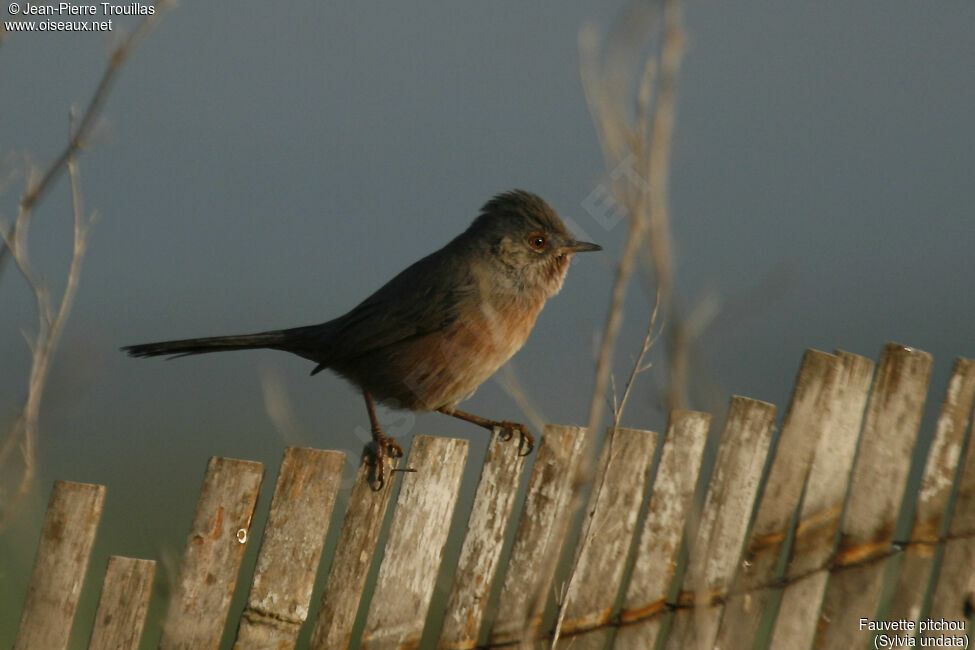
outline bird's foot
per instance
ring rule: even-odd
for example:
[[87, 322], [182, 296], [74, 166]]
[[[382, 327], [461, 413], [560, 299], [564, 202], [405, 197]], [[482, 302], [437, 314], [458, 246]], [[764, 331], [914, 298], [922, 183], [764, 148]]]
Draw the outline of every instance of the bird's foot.
[[[400, 445], [394, 440], [385, 435], [381, 431], [373, 430], [373, 444], [371, 450], [371, 462], [374, 472], [371, 486], [374, 491], [379, 491], [385, 486], [386, 468], [386, 458], [394, 459], [403, 457], [404, 453]], [[402, 471], [416, 471], [411, 469], [403, 469]]]
[[443, 406], [435, 409], [439, 412], [477, 425], [498, 434], [500, 440], [505, 441], [510, 440], [516, 431], [520, 436], [519, 448], [519, 455], [526, 456], [531, 453], [535, 445], [535, 439], [524, 424], [508, 421], [496, 421], [458, 410], [448, 406]]
[[494, 425], [493, 430], [498, 431], [500, 440], [505, 441], [510, 440], [516, 431], [519, 435], [519, 456], [526, 456], [530, 454], [534, 448], [535, 444], [535, 439], [526, 426], [519, 423], [508, 421], [503, 421]]

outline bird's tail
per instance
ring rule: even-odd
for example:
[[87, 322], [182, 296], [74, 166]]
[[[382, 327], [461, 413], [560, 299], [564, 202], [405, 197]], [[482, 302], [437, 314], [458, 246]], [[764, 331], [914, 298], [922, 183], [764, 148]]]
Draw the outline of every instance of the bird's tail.
[[255, 334], [212, 337], [177, 340], [127, 346], [120, 348], [131, 356], [138, 357], [170, 356], [171, 358], [220, 351], [254, 349], [263, 348], [286, 349], [290, 341], [286, 330], [280, 330]]

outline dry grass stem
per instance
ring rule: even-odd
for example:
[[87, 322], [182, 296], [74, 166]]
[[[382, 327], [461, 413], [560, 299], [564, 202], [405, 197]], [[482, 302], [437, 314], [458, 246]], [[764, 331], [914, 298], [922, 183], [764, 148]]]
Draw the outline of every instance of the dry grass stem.
[[[610, 173], [612, 195], [629, 217], [627, 235], [616, 273], [596, 366], [596, 377], [587, 426], [594, 433], [602, 420], [612, 375], [613, 354], [623, 318], [628, 283], [641, 250], [648, 245], [652, 256], [657, 291], [646, 333], [618, 403], [614, 395], [609, 457], [613, 455], [614, 436], [637, 376], [648, 367], [644, 359], [657, 338], [656, 324], [661, 311], [673, 320], [673, 260], [666, 186], [669, 178], [671, 141], [676, 111], [676, 85], [683, 49], [683, 34], [679, 1], [665, 0], [650, 9], [638, 4], [626, 9], [601, 49], [590, 31], [581, 38], [583, 84]], [[642, 59], [640, 54], [648, 32], [662, 16], [663, 33], [658, 64], [654, 58]], [[593, 449], [589, 450], [573, 484], [573, 507], [582, 507], [582, 487], [593, 473]], [[599, 534], [587, 519], [576, 555], [577, 560]], [[550, 647], [557, 647], [565, 613], [564, 603], [559, 606]], [[632, 120], [628, 115], [632, 84], [636, 78], [636, 111]], [[522, 638], [523, 647], [528, 647], [539, 631], [528, 625]], [[575, 568], [573, 564], [564, 591], [571, 597]], [[544, 607], [540, 594], [534, 610]], [[668, 399], [675, 404], [681, 397]]]
[[[133, 32], [116, 47], [109, 56], [109, 61], [96, 89], [77, 125], [70, 133], [67, 144], [55, 159], [36, 180], [30, 179], [27, 184], [27, 188], [21, 198], [17, 218], [13, 228], [12, 239], [16, 240], [18, 231], [29, 223], [33, 209], [43, 198], [67, 167], [70, 159], [83, 149], [112, 87], [129, 55], [142, 40], [158, 23], [166, 11], [176, 4], [176, 0], [162, 0], [154, 4], [155, 12], [139, 22]], [[0, 276], [1, 278], [10, 251], [6, 241], [0, 247]]]
[[32, 337], [28, 336], [28, 345], [33, 356], [28, 386], [28, 395], [23, 409], [0, 450], [0, 467], [8, 467], [12, 451], [19, 446], [23, 460], [23, 470], [16, 490], [5, 501], [0, 518], [0, 531], [7, 526], [20, 501], [29, 491], [36, 474], [36, 448], [40, 407], [51, 363], [76, 295], [91, 228], [97, 218], [96, 212], [86, 217], [83, 212], [78, 167], [75, 158], [71, 157], [66, 161], [70, 180], [73, 211], [73, 247], [66, 285], [56, 310], [53, 306], [50, 293], [34, 272], [28, 259], [25, 234], [27, 229], [22, 227], [19, 238], [11, 238], [4, 232], [5, 243], [18, 269], [25, 279], [34, 296], [38, 321], [38, 332]]
[[542, 414], [535, 400], [530, 397], [519, 378], [514, 362], [509, 360], [493, 378], [499, 384], [503, 391], [513, 399], [532, 427], [536, 431], [541, 432], [549, 420]]
[[[82, 150], [122, 66], [133, 49], [158, 22], [165, 10], [174, 4], [176, 0], [163, 0], [155, 5], [156, 11], [138, 24], [134, 30], [110, 55], [108, 64], [94, 93], [80, 119], [76, 120], [72, 110], [67, 144], [51, 164], [40, 174], [28, 164], [25, 179], [26, 189], [21, 197], [16, 218], [9, 228], [0, 228], [0, 280], [8, 259], [12, 260], [33, 296], [38, 330], [33, 335], [24, 334], [32, 357], [25, 403], [0, 446], [0, 473], [6, 477], [20, 476], [8, 493], [6, 484], [0, 488], [0, 532], [8, 526], [24, 496], [29, 493], [37, 472], [36, 454], [40, 408], [52, 361], [76, 296], [91, 229], [97, 218], [97, 214], [84, 215], [77, 157]], [[73, 246], [64, 290], [56, 304], [48, 287], [31, 265], [29, 256], [28, 233], [34, 210], [66, 169], [69, 176], [73, 215]], [[20, 451], [21, 467], [15, 468], [14, 453]]]

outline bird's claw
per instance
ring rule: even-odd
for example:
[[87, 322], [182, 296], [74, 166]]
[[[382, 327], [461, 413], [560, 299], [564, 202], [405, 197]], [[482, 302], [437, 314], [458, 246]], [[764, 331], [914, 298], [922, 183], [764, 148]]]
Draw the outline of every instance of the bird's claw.
[[492, 427], [492, 433], [498, 436], [499, 440], [505, 442], [511, 439], [512, 435], [512, 430], [504, 427], [502, 424], [498, 423]]
[[535, 439], [524, 424], [508, 421], [504, 421], [500, 423], [501, 432], [499, 439], [503, 441], [510, 440], [516, 431], [519, 435], [520, 439], [519, 444], [519, 456], [526, 456], [530, 454], [534, 448], [535, 444]]
[[[374, 472], [373, 481], [371, 481], [371, 486], [374, 491], [378, 491], [382, 490], [385, 484], [386, 466], [386, 458], [401, 458], [404, 454], [403, 450], [399, 444], [394, 440], [379, 432], [373, 432], [374, 439], [373, 446], [371, 450], [371, 462]], [[416, 471], [403, 469], [402, 471]]]
[[386, 437], [383, 443], [389, 456], [393, 458], [400, 458], [404, 456], [404, 452], [401, 446], [394, 440]]

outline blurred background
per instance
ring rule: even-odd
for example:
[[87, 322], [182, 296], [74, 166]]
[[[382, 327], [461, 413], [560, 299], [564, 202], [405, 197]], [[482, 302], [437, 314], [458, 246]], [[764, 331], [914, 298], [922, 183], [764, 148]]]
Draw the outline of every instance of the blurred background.
[[[90, 621], [106, 556], [179, 557], [207, 459], [214, 454], [263, 461], [267, 467], [263, 513], [285, 444], [346, 450], [350, 478], [369, 430], [359, 394], [328, 372], [309, 378], [312, 363], [277, 352], [244, 352], [171, 361], [129, 359], [118, 346], [164, 339], [237, 333], [317, 323], [342, 314], [400, 270], [462, 231], [492, 194], [517, 187], [538, 193], [605, 251], [577, 259], [560, 295], [549, 303], [512, 367], [529, 400], [547, 422], [583, 425], [588, 417], [595, 353], [626, 224], [607, 228], [590, 211], [607, 175], [580, 83], [578, 45], [581, 26], [608, 27], [624, 3], [562, 2], [556, 7], [518, 3], [351, 6], [309, 2], [282, 6], [243, 0], [231, 6], [187, 1], [168, 14], [126, 64], [80, 164], [85, 207], [99, 211], [74, 309], [56, 357], [41, 412], [37, 488], [13, 527], [0, 535], [0, 647], [12, 645], [45, 503], [55, 478], [105, 484], [109, 493], [79, 619]], [[899, 0], [821, 5], [745, 1], [732, 4], [704, 1], [685, 4], [686, 52], [680, 78], [670, 186], [678, 303], [685, 314], [710, 312], [693, 347], [692, 408], [722, 412], [731, 393], [771, 401], [784, 412], [804, 349], [842, 349], [876, 359], [886, 340], [919, 347], [935, 357], [925, 437], [955, 356], [975, 356], [971, 261], [975, 232], [975, 38], [975, 4], [964, 1], [923, 4]], [[5, 34], [0, 42], [0, 216], [10, 224], [23, 188], [23, 155], [44, 167], [66, 143], [69, 107], [87, 104], [112, 48], [135, 23], [117, 18], [112, 34]], [[5, 432], [23, 404], [31, 362], [21, 331], [36, 327], [31, 293], [10, 265], [0, 280], [0, 424]], [[36, 211], [30, 233], [32, 262], [60, 293], [70, 254], [70, 197], [66, 176]], [[467, 485], [472, 487], [487, 438], [483, 431], [442, 416], [387, 413], [387, 429], [407, 442], [415, 432], [473, 439]], [[623, 380], [643, 339], [653, 288], [638, 275], [632, 284], [613, 369]], [[629, 427], [664, 429], [660, 364], [641, 376], [622, 421]], [[527, 416], [498, 382], [487, 382], [463, 408], [492, 418], [522, 420]], [[161, 616], [159, 598], [149, 616]]]

